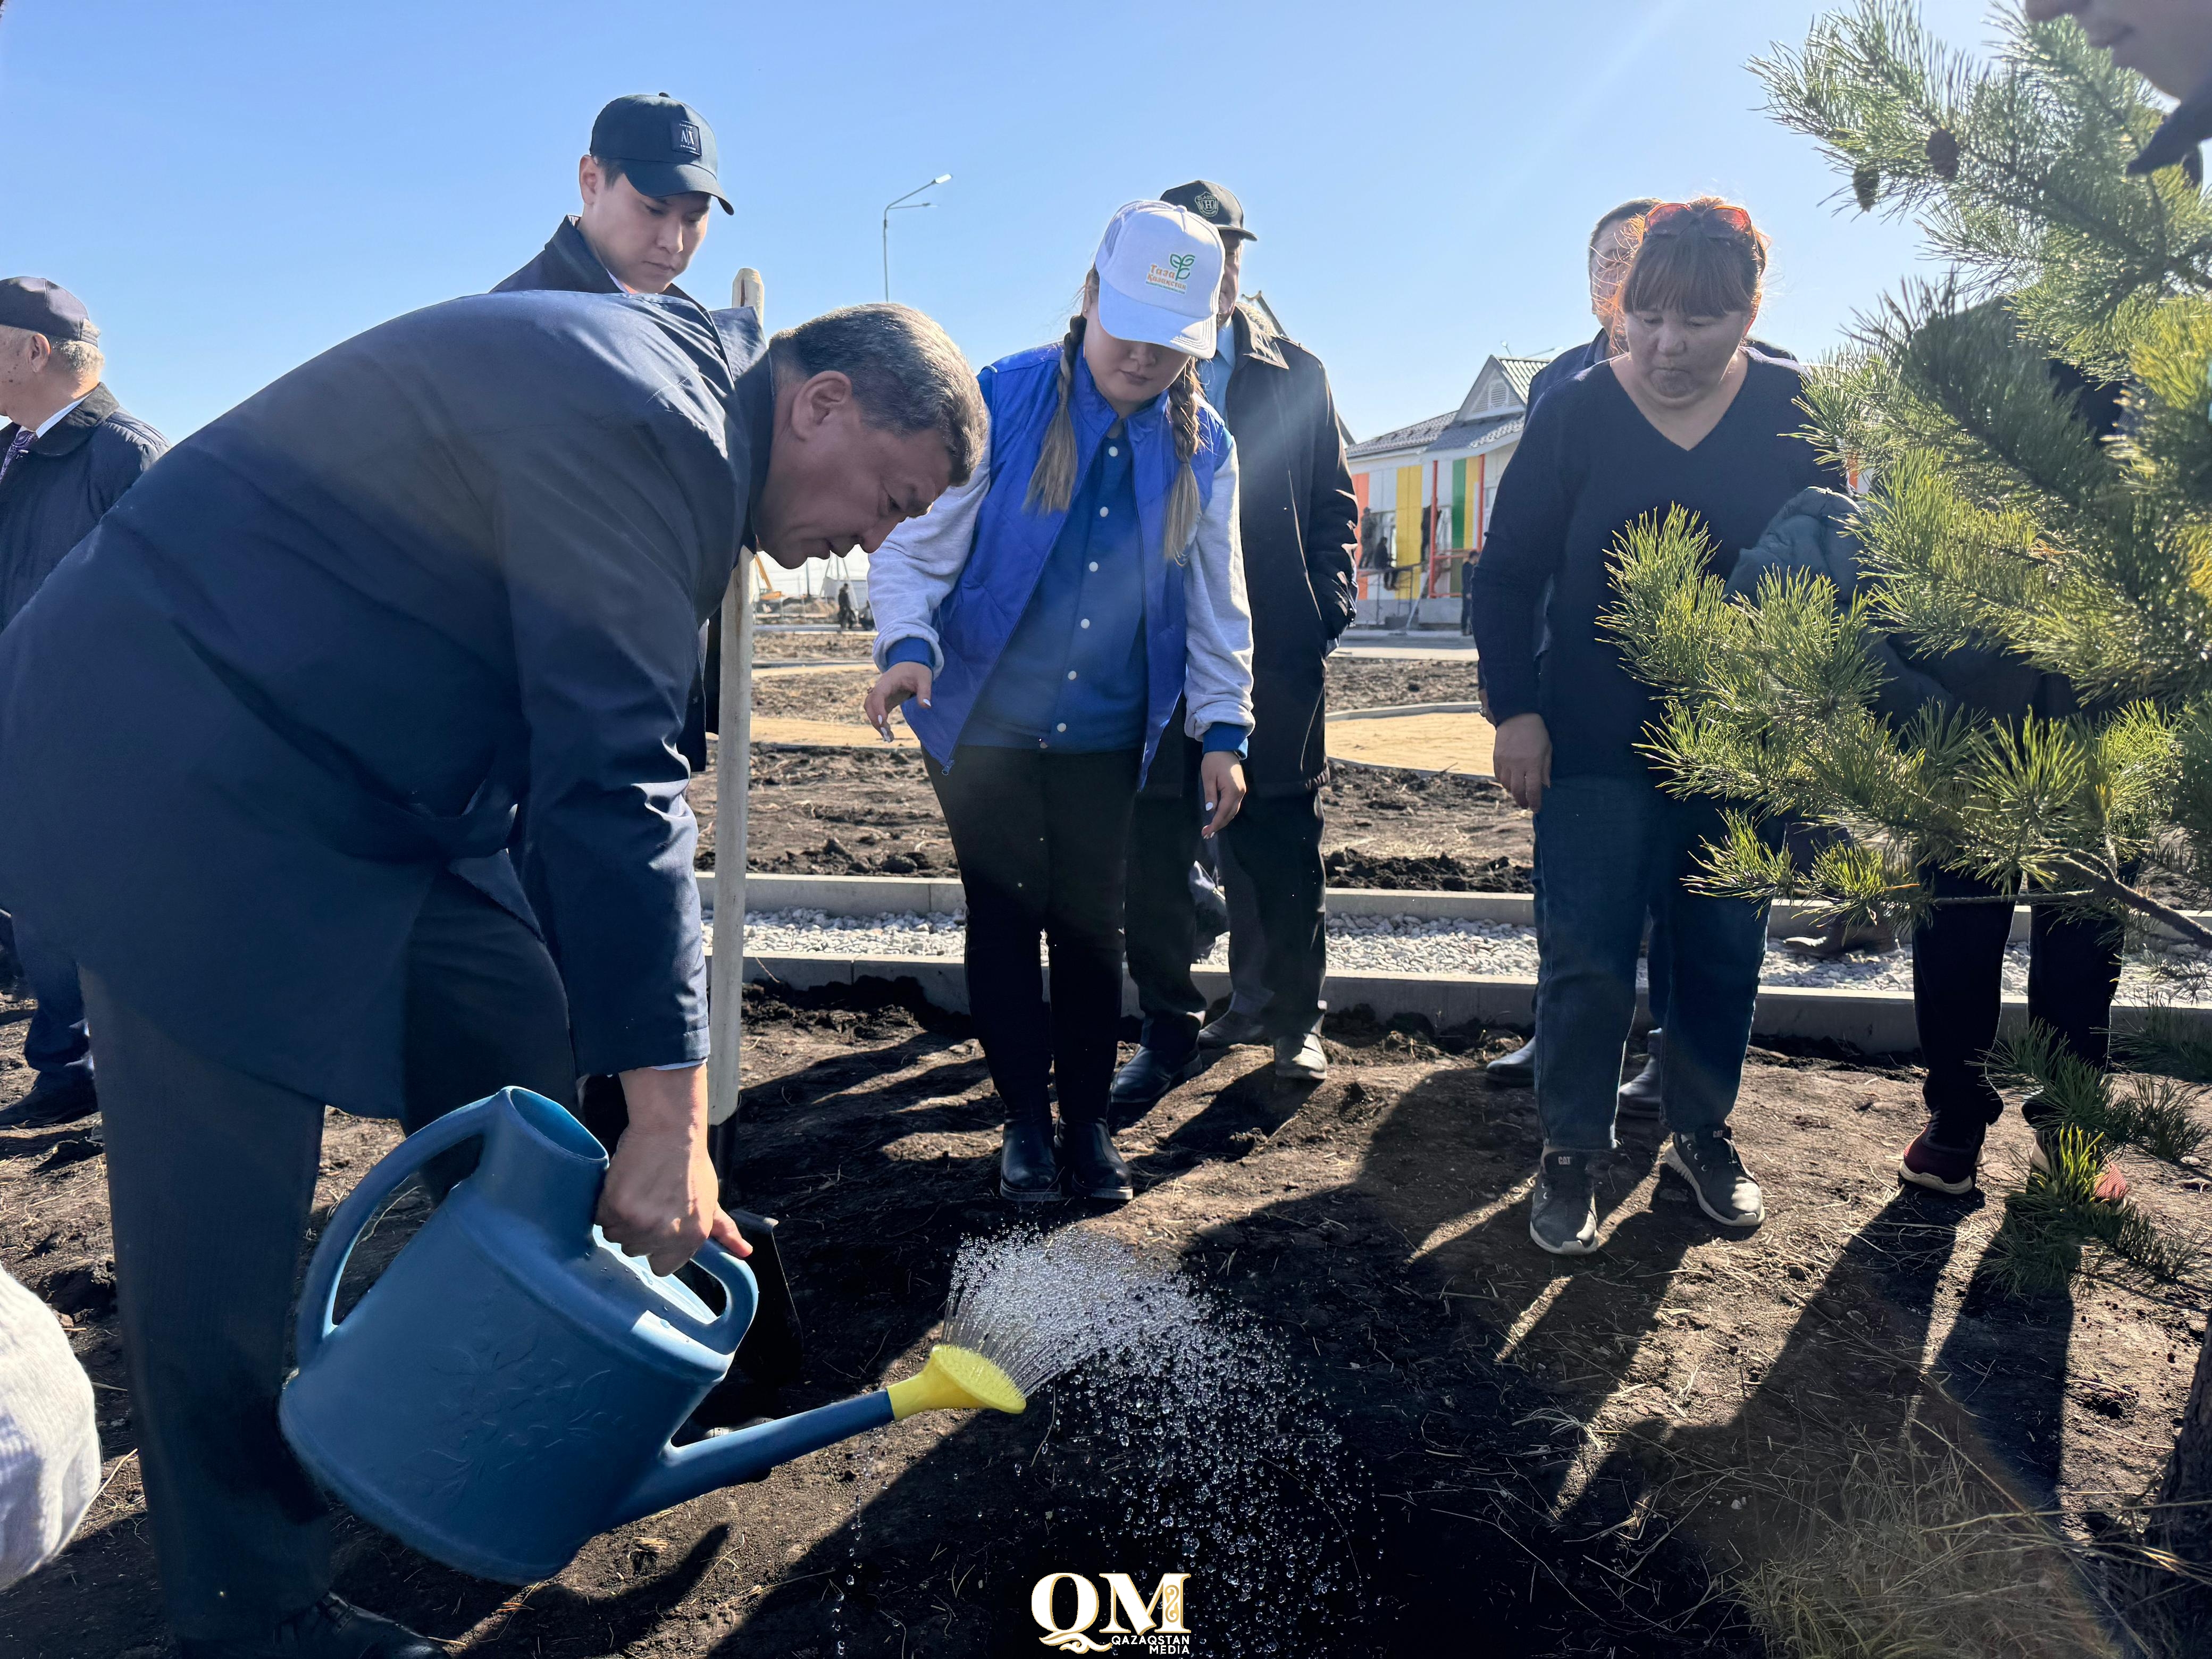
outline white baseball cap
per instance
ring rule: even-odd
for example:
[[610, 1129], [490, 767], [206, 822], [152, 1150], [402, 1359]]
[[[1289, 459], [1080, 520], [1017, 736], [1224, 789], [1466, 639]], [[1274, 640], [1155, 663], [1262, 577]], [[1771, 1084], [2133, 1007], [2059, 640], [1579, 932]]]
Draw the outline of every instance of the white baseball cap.
[[1194, 213], [1158, 199], [1129, 203], [1115, 211], [1104, 233], [1093, 264], [1099, 279], [1098, 319], [1104, 330], [1118, 338], [1154, 344], [1209, 360], [1216, 347], [1215, 302], [1224, 264], [1223, 246], [1215, 228]]

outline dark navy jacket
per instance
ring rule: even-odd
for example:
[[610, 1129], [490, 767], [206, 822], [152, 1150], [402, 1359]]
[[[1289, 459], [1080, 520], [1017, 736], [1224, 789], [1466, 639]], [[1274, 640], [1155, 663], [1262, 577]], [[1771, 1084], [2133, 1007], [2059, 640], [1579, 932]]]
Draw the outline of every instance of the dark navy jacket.
[[[614, 294], [624, 291], [583, 236], [577, 216], [566, 216], [540, 252], [525, 265], [495, 285], [490, 292], [556, 291]], [[666, 292], [677, 299], [690, 300], [693, 297], [672, 284]]]
[[[579, 220], [572, 215], [564, 218], [538, 256], [489, 290], [494, 293], [548, 291], [607, 294], [625, 292], [581, 234]], [[700, 672], [693, 689], [678, 748], [696, 773], [703, 771], [707, 763], [706, 735], [710, 729], [707, 677], [708, 635], [702, 628], [698, 653]], [[680, 288], [672, 285], [667, 293], [673, 298], [698, 303]], [[480, 881], [494, 896], [506, 902], [507, 895]], [[478, 878], [474, 869], [459, 872], [473, 880]]]
[[[70, 412], [14, 460], [0, 480], [0, 627], [14, 618], [64, 556], [83, 538], [115, 501], [167, 449], [167, 441], [157, 430], [124, 410], [104, 383], [95, 386]], [[15, 424], [0, 424], [0, 453], [4, 453], [18, 434]]]
[[[497, 852], [526, 793], [581, 1070], [601, 1073], [703, 1057], [707, 1046], [703, 965], [685, 765], [674, 746], [694, 673], [697, 625], [723, 594], [766, 464], [775, 403], [757, 319], [659, 298], [520, 294], [455, 300], [382, 325], [309, 362], [176, 447], [62, 564], [0, 640], [0, 893], [171, 1036], [222, 1062], [348, 1109], [390, 1114], [399, 1105], [403, 949], [425, 892], [449, 860]], [[88, 811], [118, 775], [131, 781], [127, 811]]]

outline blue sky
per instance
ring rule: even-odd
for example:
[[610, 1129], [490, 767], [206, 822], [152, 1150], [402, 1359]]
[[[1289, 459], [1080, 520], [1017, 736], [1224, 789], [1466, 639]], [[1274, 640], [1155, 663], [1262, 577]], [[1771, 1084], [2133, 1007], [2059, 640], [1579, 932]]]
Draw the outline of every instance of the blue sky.
[[[48, 275], [82, 295], [106, 332], [112, 385], [136, 410], [179, 437], [314, 352], [389, 315], [490, 284], [527, 259], [574, 201], [574, 164], [598, 106], [623, 91], [668, 90], [701, 107], [715, 128], [737, 217], [719, 215], [686, 286], [720, 299], [740, 264], [764, 271], [771, 325], [881, 295], [878, 219], [884, 203], [940, 171], [955, 174], [933, 209], [894, 218], [893, 295], [936, 314], [977, 364], [1057, 334], [1105, 218], [1117, 204], [1197, 174], [1229, 184], [1261, 236], [1246, 264], [1291, 330], [1328, 362], [1347, 421], [1363, 437], [1455, 404], [1489, 351], [1550, 352], [1587, 335], [1581, 248], [1594, 216], [1627, 194], [1720, 191], [1747, 203], [1777, 240], [1765, 337], [1811, 355], [1915, 258], [1911, 231], [1836, 210], [1835, 183], [1806, 143], [1767, 122], [1744, 59], [1777, 39], [1797, 40], [1820, 8], [1804, 0], [1571, 0], [1546, 6], [1380, 0], [1356, 6], [1193, 1], [1152, 10], [981, 3], [611, 6], [603, 0], [381, 0], [375, 6], [242, 0], [11, 0], [0, 20], [0, 94], [11, 139], [37, 152], [0, 185], [0, 272]], [[1983, 0], [1928, 0], [1930, 23], [1962, 44], [1987, 37]]]

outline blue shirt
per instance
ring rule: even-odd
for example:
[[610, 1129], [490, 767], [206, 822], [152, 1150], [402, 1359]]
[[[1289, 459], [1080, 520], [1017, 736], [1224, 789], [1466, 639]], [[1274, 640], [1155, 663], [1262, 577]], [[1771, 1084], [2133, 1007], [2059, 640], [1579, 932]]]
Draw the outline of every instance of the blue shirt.
[[[1019, 621], [960, 736], [963, 745], [1030, 747], [1081, 754], [1141, 748], [1145, 741], [1148, 669], [1143, 565], [1146, 554], [1136, 500], [1132, 450], [1122, 422], [1116, 421], [1095, 456]], [[1249, 733], [1242, 726], [1216, 722], [1206, 732], [1203, 748], [1244, 752]], [[885, 664], [932, 660], [927, 643], [912, 636], [891, 646]], [[1005, 480], [1006, 488], [1025, 487], [1025, 481]]]
[[[1146, 556], [1135, 495], [1132, 450], [1122, 423], [1116, 422], [1071, 501], [1070, 512], [1031, 596], [961, 736], [963, 744], [994, 747], [1036, 747], [1073, 752], [1101, 752], [1142, 746], [1147, 696], [1143, 559]], [[929, 661], [928, 647], [918, 639], [894, 646], [888, 659]]]
[[1142, 746], [1147, 698], [1143, 559], [1146, 556], [1135, 495], [1133, 453], [1123, 422], [1113, 424], [1071, 501], [1070, 512], [1015, 631], [981, 695], [962, 741], [983, 746], [1055, 748], [1070, 752], [1100, 752]]

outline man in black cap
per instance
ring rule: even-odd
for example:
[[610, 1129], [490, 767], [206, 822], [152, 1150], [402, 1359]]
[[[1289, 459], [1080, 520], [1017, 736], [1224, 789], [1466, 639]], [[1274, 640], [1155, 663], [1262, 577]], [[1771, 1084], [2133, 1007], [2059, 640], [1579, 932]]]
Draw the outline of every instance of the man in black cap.
[[[578, 167], [582, 212], [564, 218], [539, 255], [495, 286], [492, 292], [546, 290], [592, 293], [668, 294], [690, 299], [677, 283], [704, 240], [712, 203], [734, 212], [719, 185], [717, 149], [713, 130], [696, 109], [665, 94], [624, 95], [600, 110]], [[708, 701], [705, 633], [702, 633], [699, 673], [691, 693], [678, 749], [696, 773], [705, 769]]]
[[1332, 392], [1319, 359], [1276, 331], [1263, 310], [1240, 301], [1242, 250], [1253, 240], [1237, 198], [1221, 185], [1200, 179], [1162, 192], [1162, 199], [1204, 218], [1220, 234], [1226, 258], [1217, 301], [1218, 352], [1197, 366], [1202, 388], [1235, 438], [1239, 456], [1240, 526], [1252, 620], [1255, 723], [1246, 766], [1249, 793], [1221, 848], [1231, 904], [1232, 960], [1254, 993], [1200, 1030], [1206, 1005], [1190, 975], [1198, 917], [1188, 876], [1200, 842], [1195, 744], [1170, 736], [1137, 804], [1131, 830], [1127, 925], [1127, 962], [1145, 1017], [1142, 1048], [1116, 1075], [1112, 1097], [1124, 1110], [1145, 1108], [1231, 1045], [1271, 1042], [1279, 1077], [1316, 1082], [1327, 1071], [1318, 1033], [1327, 957], [1319, 791], [1325, 780], [1325, 659], [1353, 613], [1358, 510]]
[[[665, 94], [619, 96], [600, 110], [577, 168], [582, 212], [565, 217], [537, 257], [495, 287], [493, 293], [526, 291], [663, 294], [692, 300], [677, 283], [703, 240], [713, 203], [734, 212], [719, 185], [717, 149], [713, 130], [696, 109]], [[696, 775], [708, 766], [709, 629], [702, 628], [696, 655], [697, 666], [676, 748]], [[592, 1078], [584, 1091], [581, 1110], [592, 1131], [611, 1146], [625, 1123], [619, 1090], [610, 1078]], [[500, 866], [465, 861], [455, 872], [505, 903]], [[514, 848], [530, 885], [535, 884], [524, 845]], [[527, 824], [517, 823], [518, 842], [527, 836]], [[526, 915], [532, 927], [543, 927], [542, 920]]]
[[[100, 331], [76, 296], [45, 278], [19, 277], [0, 281], [0, 417], [9, 423], [0, 428], [0, 628], [10, 622], [64, 556], [168, 447], [161, 434], [123, 410], [101, 379], [104, 356], [97, 343]], [[36, 1075], [27, 1097], [0, 1116], [0, 1127], [46, 1127], [81, 1119], [98, 1110], [88, 1035], [76, 963], [29, 925], [15, 927], [13, 947], [38, 1006], [24, 1038], [25, 1060]]]
[[625, 95], [605, 106], [593, 124], [588, 151], [578, 161], [582, 212], [565, 218], [537, 258], [495, 287], [494, 292], [531, 290], [686, 295], [676, 284], [704, 240], [711, 204], [734, 211], [718, 184], [716, 145], [712, 130], [694, 108], [664, 94]]
[[[852, 307], [764, 340], [751, 310], [710, 313], [670, 297], [518, 293], [463, 298], [411, 313], [327, 350], [194, 434], [112, 510], [0, 637], [0, 892], [76, 956], [98, 1040], [118, 1288], [153, 1541], [183, 1659], [434, 1659], [430, 1643], [331, 1595], [329, 1521], [277, 1427], [298, 1252], [314, 1200], [325, 1106], [422, 1123], [421, 1065], [454, 1083], [447, 1107], [514, 1083], [564, 1100], [579, 1071], [619, 1076], [629, 1117], [605, 1179], [596, 1219], [611, 1242], [670, 1272], [709, 1237], [743, 1255], [707, 1149], [705, 969], [684, 764], [674, 751], [700, 625], [748, 544], [788, 565], [875, 546], [977, 464], [988, 420], [973, 372], [936, 324], [902, 306]], [[556, 956], [514, 911], [453, 873], [456, 860], [500, 863], [523, 803]], [[116, 775], [132, 780], [129, 812], [88, 811]]]

